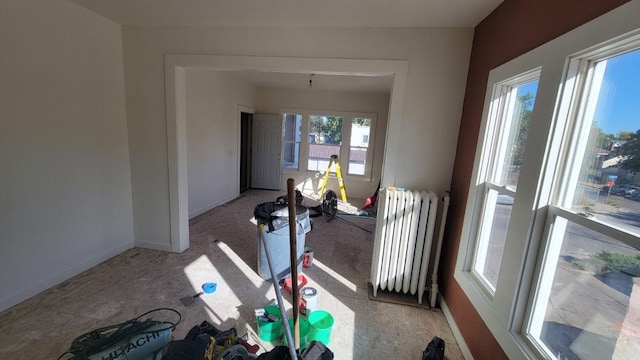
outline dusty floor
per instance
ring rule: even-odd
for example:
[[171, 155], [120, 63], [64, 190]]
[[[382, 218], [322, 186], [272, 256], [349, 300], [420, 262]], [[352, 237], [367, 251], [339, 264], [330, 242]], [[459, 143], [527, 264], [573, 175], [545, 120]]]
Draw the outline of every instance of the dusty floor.
[[[254, 309], [263, 307], [276, 298], [272, 283], [262, 280], [257, 273], [258, 237], [252, 213], [256, 205], [275, 200], [282, 192], [249, 190], [236, 200], [212, 210], [192, 220], [190, 228], [190, 249], [180, 254], [137, 248], [131, 249], [67, 281], [0, 313], [0, 359], [56, 359], [68, 349], [73, 339], [91, 330], [125, 321], [157, 308], [173, 308], [183, 317], [173, 333], [174, 339], [182, 339], [190, 328], [207, 320], [224, 330], [234, 326], [240, 335], [247, 334], [250, 343], [259, 344], [261, 354], [280, 342], [263, 342], [258, 338]], [[337, 359], [419, 359], [430, 338], [437, 336], [445, 340], [447, 360], [463, 359], [461, 352], [441, 311], [368, 300], [367, 286], [371, 262], [373, 234], [359, 226], [337, 219], [330, 222], [322, 216], [313, 219], [313, 229], [306, 236], [306, 246], [314, 249], [313, 266], [303, 271], [311, 286], [318, 290], [318, 308], [329, 311], [334, 319], [329, 346]], [[184, 306], [179, 299], [200, 292], [203, 283], [217, 282], [217, 291], [202, 295], [189, 306]], [[151, 314], [155, 320], [176, 321], [176, 316], [166, 310]], [[316, 205], [307, 199], [306, 205]], [[286, 300], [291, 295], [284, 293]]]

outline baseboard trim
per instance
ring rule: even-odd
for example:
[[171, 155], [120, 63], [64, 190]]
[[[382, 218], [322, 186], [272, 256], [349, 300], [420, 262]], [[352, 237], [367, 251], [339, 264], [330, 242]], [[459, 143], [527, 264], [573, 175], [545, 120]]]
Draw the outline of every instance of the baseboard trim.
[[473, 360], [473, 357], [455, 321], [451, 312], [443, 298], [440, 295], [438, 298], [438, 302], [450, 328], [463, 355], [464, 359], [469, 360]]
[[234, 193], [231, 197], [217, 201], [215, 201], [205, 206], [198, 210], [189, 213], [189, 220], [190, 220], [211, 210], [217, 207], [225, 204], [235, 199], [240, 195]]
[[136, 241], [135, 240], [134, 247], [147, 249], [164, 251], [169, 252], [174, 252], [171, 247], [171, 244], [163, 244], [144, 241]]

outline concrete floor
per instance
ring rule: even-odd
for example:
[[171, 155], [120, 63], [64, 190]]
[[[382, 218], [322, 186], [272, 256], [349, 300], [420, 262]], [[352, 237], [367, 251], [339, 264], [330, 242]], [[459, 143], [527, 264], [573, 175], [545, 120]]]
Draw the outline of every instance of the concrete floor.
[[[56, 359], [68, 349], [73, 339], [91, 330], [125, 321], [157, 308], [173, 308], [183, 317], [173, 333], [174, 339], [182, 339], [191, 328], [206, 319], [221, 329], [236, 328], [239, 335], [247, 335], [249, 342], [260, 346], [260, 354], [280, 343], [263, 342], [258, 337], [254, 309], [263, 307], [276, 298], [272, 283], [261, 279], [257, 273], [258, 237], [252, 213], [256, 205], [274, 200], [284, 192], [249, 190], [236, 200], [212, 210], [192, 220], [190, 226], [190, 249], [180, 254], [137, 248], [131, 249], [75, 277], [0, 313], [0, 359]], [[313, 219], [313, 230], [306, 235], [306, 245], [314, 250], [313, 266], [303, 271], [311, 286], [318, 290], [318, 309], [328, 310], [335, 317], [329, 347], [338, 359], [421, 359], [422, 352], [434, 335], [444, 339], [446, 344], [446, 359], [455, 360], [464, 358], [440, 309], [428, 309], [369, 300], [367, 284], [369, 278], [373, 240], [373, 234], [349, 223], [336, 219], [329, 222], [323, 216]], [[179, 299], [198, 293], [203, 283], [217, 282], [217, 292], [202, 295], [189, 306], [184, 306]], [[155, 320], [177, 321], [176, 316], [166, 310], [151, 314]], [[353, 204], [358, 207], [365, 202], [354, 199]], [[308, 206], [316, 205], [313, 201], [304, 200]], [[290, 294], [283, 293], [290, 302]]]

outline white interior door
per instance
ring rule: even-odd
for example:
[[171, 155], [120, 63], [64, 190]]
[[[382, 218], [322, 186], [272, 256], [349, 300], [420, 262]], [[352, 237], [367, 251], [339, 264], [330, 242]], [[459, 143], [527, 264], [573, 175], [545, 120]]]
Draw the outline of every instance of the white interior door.
[[281, 166], [280, 161], [282, 137], [282, 121], [280, 115], [270, 115], [254, 114], [253, 119], [253, 135], [252, 158], [252, 169], [251, 188], [280, 190], [281, 182]]

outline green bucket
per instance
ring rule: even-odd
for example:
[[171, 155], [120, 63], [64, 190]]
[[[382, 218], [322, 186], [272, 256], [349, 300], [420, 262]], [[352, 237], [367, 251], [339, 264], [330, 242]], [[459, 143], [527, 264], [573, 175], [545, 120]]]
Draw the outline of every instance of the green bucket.
[[256, 318], [258, 325], [258, 335], [262, 340], [271, 342], [279, 338], [281, 330], [282, 321], [279, 307], [275, 306], [266, 306], [265, 311], [270, 315], [276, 316], [279, 320], [272, 322], [266, 322]]
[[[303, 318], [299, 318], [300, 342], [300, 350], [306, 349], [308, 345], [309, 341], [308, 342], [308, 337], [310, 330], [310, 325], [307, 320]], [[295, 336], [293, 326], [293, 319], [288, 320], [290, 331], [293, 338]], [[284, 345], [287, 345], [286, 333], [283, 327], [282, 335], [284, 339]], [[295, 338], [294, 341], [295, 343]]]
[[310, 325], [310, 330], [308, 338], [308, 342], [315, 341], [320, 341], [325, 345], [329, 345], [331, 331], [334, 323], [334, 320], [331, 314], [326, 311], [322, 310], [317, 310], [312, 312], [308, 317], [308, 321]]

